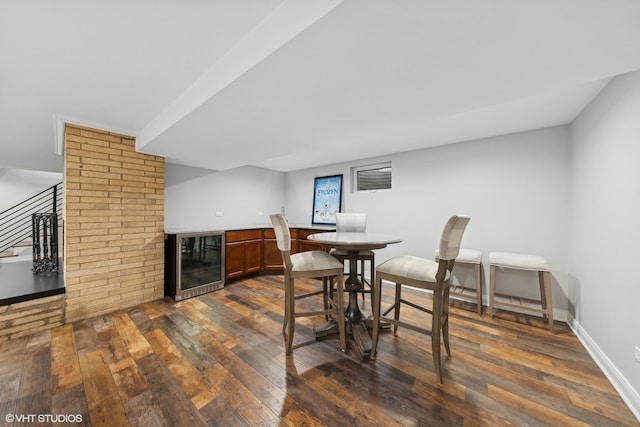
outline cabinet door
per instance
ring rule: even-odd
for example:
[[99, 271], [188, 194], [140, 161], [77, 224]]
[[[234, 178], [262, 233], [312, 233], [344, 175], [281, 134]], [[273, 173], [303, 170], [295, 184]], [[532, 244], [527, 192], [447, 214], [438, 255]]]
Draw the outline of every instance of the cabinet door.
[[298, 243], [299, 250], [300, 252], [311, 251], [323, 251], [328, 252], [327, 248], [321, 244], [313, 241], [305, 240], [300, 240]]
[[245, 271], [245, 242], [226, 243], [225, 263], [226, 269], [226, 278], [232, 278], [242, 276]]
[[244, 230], [226, 231], [226, 241], [227, 243], [262, 239], [262, 229], [250, 229], [248, 230]]
[[262, 262], [262, 240], [253, 240], [245, 242], [245, 265], [244, 272], [248, 274], [258, 272], [261, 270]]
[[[264, 229], [263, 252], [263, 270], [282, 271], [283, 268], [282, 257], [281, 253], [277, 246], [277, 242], [275, 237], [275, 233], [273, 229]], [[291, 241], [291, 249], [290, 253], [294, 254], [298, 252], [297, 229], [290, 229]]]
[[264, 264], [263, 268], [266, 270], [281, 270], [283, 267], [282, 260], [282, 256], [280, 251], [277, 246], [277, 243], [275, 239], [265, 239], [263, 243], [263, 256]]
[[298, 232], [298, 248], [299, 252], [312, 251], [316, 250], [321, 251], [329, 252], [330, 248], [326, 247], [321, 244], [311, 240], [307, 240], [307, 235], [324, 232], [320, 230], [308, 229], [299, 229]]

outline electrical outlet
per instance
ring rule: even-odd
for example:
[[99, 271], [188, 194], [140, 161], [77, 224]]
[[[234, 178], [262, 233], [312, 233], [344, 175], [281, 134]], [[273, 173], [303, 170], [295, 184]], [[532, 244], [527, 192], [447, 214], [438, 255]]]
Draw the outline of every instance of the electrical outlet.
[[265, 214], [262, 212], [258, 212], [257, 214], [258, 216], [262, 216]]
[[640, 362], [640, 346], [635, 346], [635, 357], [638, 362]]
[[217, 217], [221, 217], [223, 216], [223, 212], [219, 211], [217, 211], [216, 213], [215, 211], [215, 216]]

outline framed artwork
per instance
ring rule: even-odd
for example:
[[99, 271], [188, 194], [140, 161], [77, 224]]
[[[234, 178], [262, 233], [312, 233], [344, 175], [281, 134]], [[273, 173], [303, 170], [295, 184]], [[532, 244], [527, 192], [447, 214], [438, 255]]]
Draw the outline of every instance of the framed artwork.
[[320, 177], [316, 177], [314, 183], [314, 194], [313, 205], [312, 224], [331, 225], [336, 225], [336, 213], [341, 211], [342, 191], [342, 184], [343, 174], [330, 176]]

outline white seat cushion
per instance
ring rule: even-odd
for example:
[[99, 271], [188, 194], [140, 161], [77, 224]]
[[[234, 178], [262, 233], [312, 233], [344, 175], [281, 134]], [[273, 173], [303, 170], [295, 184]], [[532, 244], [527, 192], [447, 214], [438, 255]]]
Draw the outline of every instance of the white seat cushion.
[[323, 251], [308, 251], [291, 255], [292, 269], [293, 272], [311, 271], [329, 269], [342, 269], [343, 267], [342, 263], [332, 256]]
[[535, 255], [501, 252], [491, 252], [489, 255], [489, 264], [506, 268], [535, 271], [549, 271], [550, 269], [549, 262], [544, 257]]
[[[376, 270], [377, 272], [389, 274], [426, 282], [435, 282], [439, 264], [431, 260], [413, 256], [398, 256], [390, 259], [379, 265]], [[449, 272], [446, 272], [445, 280], [449, 279]]]
[[[482, 256], [482, 252], [479, 250], [471, 249], [467, 249], [461, 248], [459, 251], [459, 255], [455, 258], [456, 262], [464, 263], [479, 264], [481, 263]], [[435, 257], [439, 259], [439, 249], [435, 249]]]

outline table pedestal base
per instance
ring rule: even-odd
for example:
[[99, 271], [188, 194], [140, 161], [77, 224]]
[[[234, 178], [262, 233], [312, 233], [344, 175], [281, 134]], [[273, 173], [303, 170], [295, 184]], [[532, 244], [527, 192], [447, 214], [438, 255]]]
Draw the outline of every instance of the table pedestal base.
[[314, 326], [314, 334], [316, 339], [318, 338], [325, 337], [330, 334], [335, 334], [339, 333], [338, 325], [336, 321], [332, 319], [328, 321]]
[[[363, 360], [371, 356], [372, 340], [369, 331], [373, 326], [373, 319], [370, 317], [361, 322], [355, 323], [350, 323], [346, 321], [346, 332], [351, 335], [355, 342], [357, 348], [362, 359]], [[316, 339], [319, 338], [324, 337], [330, 334], [339, 333], [338, 323], [334, 318], [328, 321], [314, 326], [314, 334]], [[387, 323], [381, 323], [381, 329], [388, 329], [392, 326]]]
[[[328, 247], [346, 250], [349, 261], [349, 272], [344, 284], [344, 291], [348, 293], [348, 303], [344, 310], [347, 333], [352, 336], [363, 359], [371, 356], [372, 340], [368, 330], [372, 328], [372, 319], [364, 316], [358, 305], [358, 295], [363, 289], [364, 285], [358, 278], [358, 256], [361, 251], [368, 251], [385, 248], [388, 244], [400, 242], [402, 240], [394, 236], [372, 234], [364, 232], [344, 232], [319, 233], [310, 235], [308, 239], [316, 241]], [[323, 337], [331, 333], [338, 333], [338, 325], [335, 319], [314, 327], [315, 338]], [[387, 329], [391, 325], [381, 323], [381, 327]], [[369, 277], [373, 283], [374, 277]], [[364, 270], [362, 274], [364, 280]]]
[[351, 324], [351, 334], [355, 342], [357, 348], [363, 360], [366, 358], [370, 358], [372, 346], [372, 340], [369, 334], [365, 323]]

